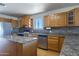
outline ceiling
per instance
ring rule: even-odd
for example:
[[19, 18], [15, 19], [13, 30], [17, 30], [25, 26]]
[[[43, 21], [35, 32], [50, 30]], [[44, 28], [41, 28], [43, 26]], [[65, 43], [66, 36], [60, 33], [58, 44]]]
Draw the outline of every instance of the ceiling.
[[33, 15], [46, 12], [49, 11], [58, 9], [71, 6], [78, 5], [79, 5], [79, 4], [75, 3], [5, 3], [6, 7], [1, 7], [0, 5], [0, 14], [4, 14], [13, 16], [17, 16], [18, 17], [24, 15]]

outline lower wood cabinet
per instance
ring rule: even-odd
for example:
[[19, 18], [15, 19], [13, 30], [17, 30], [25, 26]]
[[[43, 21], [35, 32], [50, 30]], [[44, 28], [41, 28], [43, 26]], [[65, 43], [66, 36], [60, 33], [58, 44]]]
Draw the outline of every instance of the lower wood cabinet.
[[13, 56], [17, 55], [16, 43], [5, 39], [3, 39], [1, 40], [0, 38], [0, 56]]
[[58, 40], [55, 40], [54, 38], [52, 39], [48, 39], [48, 49], [54, 50], [58, 51]]
[[0, 56], [36, 56], [37, 54], [37, 41], [31, 42], [33, 43], [29, 42], [25, 42], [27, 43], [31, 43], [30, 44], [26, 44], [14, 42], [6, 39], [0, 39]]
[[37, 42], [34, 42], [28, 45], [26, 44], [23, 44], [23, 56], [36, 56], [37, 54]]
[[60, 52], [61, 50], [64, 38], [65, 37], [55, 36], [48, 36], [48, 49], [51, 50], [52, 50]]
[[16, 55], [18, 56], [22, 56], [23, 54], [23, 44], [21, 43], [16, 43]]

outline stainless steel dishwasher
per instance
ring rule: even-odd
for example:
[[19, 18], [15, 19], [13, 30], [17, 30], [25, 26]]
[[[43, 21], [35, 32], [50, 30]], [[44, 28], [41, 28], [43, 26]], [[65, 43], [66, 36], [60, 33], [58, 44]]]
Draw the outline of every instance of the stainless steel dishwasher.
[[48, 49], [48, 35], [38, 35], [38, 47], [44, 49]]

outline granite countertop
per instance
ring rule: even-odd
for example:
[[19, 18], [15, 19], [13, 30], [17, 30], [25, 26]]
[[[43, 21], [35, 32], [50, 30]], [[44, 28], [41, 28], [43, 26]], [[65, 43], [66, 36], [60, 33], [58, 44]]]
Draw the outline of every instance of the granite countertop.
[[64, 37], [64, 41], [60, 54], [60, 56], [79, 56], [79, 33], [66, 33], [62, 34], [58, 33], [51, 33], [47, 34], [43, 33], [36, 33], [40, 35], [42, 34], [43, 35], [49, 35], [60, 36], [64, 36], [65, 38]]
[[55, 33], [32, 33], [30, 34], [42, 35], [50, 35], [59, 36], [63, 36], [63, 34]]
[[79, 35], [74, 35], [70, 34], [72, 35], [66, 35], [65, 37], [63, 46], [61, 51], [60, 56], [79, 56]]
[[37, 38], [35, 37], [27, 37], [14, 35], [7, 35], [9, 36], [4, 36], [0, 37], [0, 39], [5, 39], [15, 42], [22, 43], [24, 43], [22, 44], [27, 43], [37, 40]]
[[[75, 35], [76, 34], [69, 34], [65, 35], [64, 43], [62, 49], [60, 53], [60, 56], [79, 56], [79, 34]], [[6, 36], [0, 37], [0, 39], [5, 39], [16, 42], [24, 44], [26, 43], [27, 45], [31, 43], [29, 42], [33, 42], [37, 40], [37, 38], [35, 37], [29, 37], [19, 36], [13, 35], [11, 36]], [[57, 34], [53, 34], [51, 35], [55, 35]], [[56, 35], [60, 35], [62, 34], [58, 34]], [[36, 33], [31, 33], [34, 34]], [[47, 34], [46, 33], [46, 35], [47, 35]]]

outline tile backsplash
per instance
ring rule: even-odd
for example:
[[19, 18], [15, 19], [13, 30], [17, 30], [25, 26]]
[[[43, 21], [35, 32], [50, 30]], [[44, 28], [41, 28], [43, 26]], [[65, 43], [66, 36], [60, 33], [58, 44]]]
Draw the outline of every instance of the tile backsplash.
[[79, 34], [79, 27], [69, 27], [65, 28], [52, 28], [52, 30], [32, 30], [32, 32], [37, 33], [50, 33], [54, 34], [52, 33], [64, 34]]

